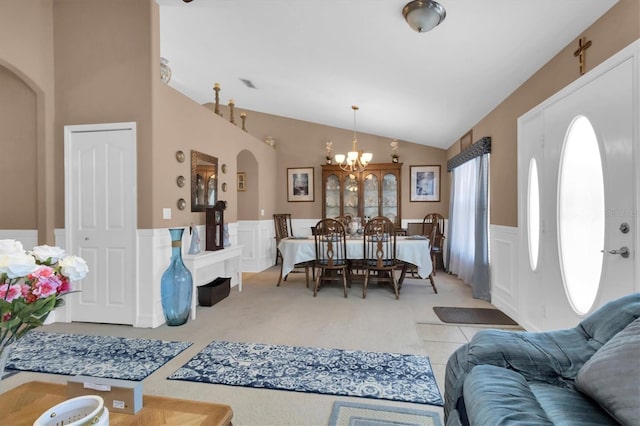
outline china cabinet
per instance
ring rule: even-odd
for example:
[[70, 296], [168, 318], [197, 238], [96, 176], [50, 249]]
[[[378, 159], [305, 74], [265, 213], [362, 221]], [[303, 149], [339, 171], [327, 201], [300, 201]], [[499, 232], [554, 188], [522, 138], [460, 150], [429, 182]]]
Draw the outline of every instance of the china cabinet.
[[350, 172], [342, 170], [338, 165], [322, 165], [323, 203], [323, 218], [332, 218], [343, 216], [360, 217], [366, 219], [378, 216], [385, 216], [399, 226], [401, 222], [401, 212], [400, 208], [401, 196], [401, 171], [402, 163], [381, 163], [377, 164], [371, 163], [363, 172]]

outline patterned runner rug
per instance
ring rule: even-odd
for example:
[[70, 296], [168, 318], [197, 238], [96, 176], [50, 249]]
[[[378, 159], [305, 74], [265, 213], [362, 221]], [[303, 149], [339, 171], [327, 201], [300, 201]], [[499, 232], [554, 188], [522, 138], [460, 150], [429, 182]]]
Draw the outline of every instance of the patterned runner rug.
[[328, 426], [414, 426], [418, 425], [425, 426], [442, 426], [439, 414], [431, 411], [400, 407], [355, 403], [340, 401], [335, 401]]
[[384, 399], [421, 403], [441, 406], [443, 402], [427, 356], [303, 347], [214, 341], [173, 374], [168, 379], [239, 386]]
[[191, 342], [180, 342], [146, 339], [125, 338], [109, 336], [95, 336], [31, 331], [21, 339], [11, 352], [6, 367], [6, 371], [17, 370], [69, 375], [77, 375], [141, 381], [191, 345]]

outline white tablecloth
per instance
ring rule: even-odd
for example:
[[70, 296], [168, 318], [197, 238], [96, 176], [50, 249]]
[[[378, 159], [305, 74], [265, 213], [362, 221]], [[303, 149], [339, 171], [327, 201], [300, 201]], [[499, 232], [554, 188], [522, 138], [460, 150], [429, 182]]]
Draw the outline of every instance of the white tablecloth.
[[[430, 254], [430, 247], [428, 239], [413, 239], [410, 237], [404, 237], [398, 236], [396, 239], [396, 257], [397, 259], [417, 266], [418, 274], [421, 278], [426, 278], [432, 273], [432, 264]], [[313, 236], [302, 239], [292, 238], [282, 239], [278, 246], [283, 258], [283, 266], [282, 271], [283, 277], [292, 271], [296, 263], [305, 262], [315, 259], [315, 241]], [[362, 259], [364, 251], [363, 238], [355, 239], [347, 238], [347, 257], [350, 259]]]

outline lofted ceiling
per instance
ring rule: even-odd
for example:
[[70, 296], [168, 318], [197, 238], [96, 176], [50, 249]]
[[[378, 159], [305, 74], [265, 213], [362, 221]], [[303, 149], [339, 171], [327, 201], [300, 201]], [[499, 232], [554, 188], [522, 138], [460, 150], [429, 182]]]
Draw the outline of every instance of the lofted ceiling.
[[[188, 3], [178, 0], [156, 0], [160, 6], [160, 51], [172, 70], [171, 86], [201, 104], [214, 101], [213, 84], [221, 83], [221, 104], [233, 98], [237, 107], [346, 129], [353, 129], [353, 104], [358, 105], [357, 131], [446, 149], [608, 10], [618, 0], [439, 0], [448, 13], [443, 23], [428, 33], [417, 33], [406, 24], [401, 12], [407, 0], [194, 0]], [[248, 87], [242, 80], [249, 80], [255, 88]]]

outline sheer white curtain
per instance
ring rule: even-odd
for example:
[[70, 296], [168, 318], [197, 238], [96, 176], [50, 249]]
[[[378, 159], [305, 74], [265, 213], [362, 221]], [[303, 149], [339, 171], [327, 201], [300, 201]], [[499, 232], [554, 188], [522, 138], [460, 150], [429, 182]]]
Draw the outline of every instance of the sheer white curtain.
[[453, 273], [468, 284], [472, 284], [475, 260], [476, 240], [476, 189], [478, 185], [479, 169], [481, 157], [476, 157], [452, 170], [452, 194], [449, 235], [449, 260], [448, 271]]

